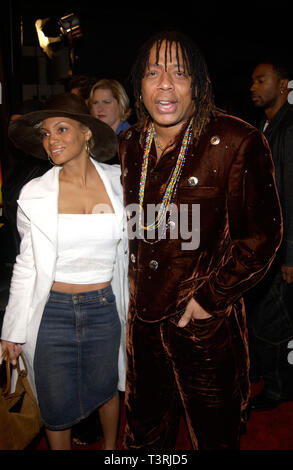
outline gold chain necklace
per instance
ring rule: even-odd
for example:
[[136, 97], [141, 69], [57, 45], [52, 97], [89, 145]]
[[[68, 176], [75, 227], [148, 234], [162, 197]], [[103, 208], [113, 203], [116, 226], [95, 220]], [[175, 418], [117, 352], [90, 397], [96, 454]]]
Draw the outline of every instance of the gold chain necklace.
[[161, 152], [165, 149], [164, 148], [161, 144], [156, 134], [154, 134], [154, 137], [156, 144], [160, 150]]
[[[186, 157], [193, 132], [192, 126], [193, 122], [192, 118], [185, 132], [180, 150], [178, 156], [176, 164], [171, 176], [170, 181], [167, 187], [160, 206], [158, 214], [153, 223], [145, 226], [142, 222], [144, 196], [148, 165], [148, 158], [152, 142], [155, 135], [154, 124], [150, 124], [147, 134], [144, 151], [141, 173], [139, 191], [139, 227], [147, 231], [154, 230], [160, 226], [165, 218], [168, 207], [175, 198], [176, 193], [181, 174], [183, 169]], [[167, 229], [167, 223], [165, 227]]]

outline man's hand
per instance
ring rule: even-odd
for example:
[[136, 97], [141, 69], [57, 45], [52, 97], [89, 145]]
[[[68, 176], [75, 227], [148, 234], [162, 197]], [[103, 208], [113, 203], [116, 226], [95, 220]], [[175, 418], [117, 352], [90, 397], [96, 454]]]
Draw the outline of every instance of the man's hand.
[[194, 298], [192, 298], [187, 305], [186, 309], [179, 322], [178, 321], [178, 326], [182, 328], [186, 326], [190, 321], [190, 320], [197, 319], [205, 319], [211, 317], [211, 315], [207, 312], [196, 302]]
[[291, 284], [293, 281], [293, 266], [290, 266], [282, 265], [281, 272], [282, 270], [282, 276], [285, 281], [289, 284]]

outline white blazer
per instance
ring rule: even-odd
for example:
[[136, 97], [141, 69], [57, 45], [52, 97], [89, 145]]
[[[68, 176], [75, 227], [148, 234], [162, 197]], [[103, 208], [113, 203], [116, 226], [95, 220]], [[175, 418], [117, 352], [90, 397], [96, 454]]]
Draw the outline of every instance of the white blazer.
[[[57, 255], [57, 237], [59, 174], [61, 167], [53, 167], [42, 176], [32, 180], [22, 188], [18, 201], [17, 224], [21, 239], [20, 252], [16, 259], [12, 274], [9, 299], [4, 316], [1, 339], [22, 344], [23, 353], [28, 365], [28, 377], [33, 390], [36, 395], [33, 368], [34, 354], [39, 327], [44, 309], [54, 280]], [[117, 246], [117, 253], [113, 277], [111, 284], [116, 298], [117, 308], [121, 323], [121, 342], [119, 354], [119, 377], [118, 390], [125, 391], [126, 349], [126, 325], [129, 295], [127, 274], [128, 264], [128, 245], [125, 214], [122, 202], [122, 188], [120, 178], [120, 167], [116, 165], [110, 165], [99, 163], [91, 159], [97, 170], [103, 182], [114, 209], [121, 232], [121, 238]]]

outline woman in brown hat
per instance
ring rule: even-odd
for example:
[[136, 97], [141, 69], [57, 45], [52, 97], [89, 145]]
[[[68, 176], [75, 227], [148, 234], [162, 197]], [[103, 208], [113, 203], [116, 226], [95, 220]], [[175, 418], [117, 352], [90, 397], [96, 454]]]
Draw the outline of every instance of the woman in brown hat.
[[15, 364], [17, 356], [22, 352], [28, 363], [30, 383], [37, 396], [51, 449], [71, 449], [71, 427], [98, 407], [103, 431], [105, 449], [115, 449], [119, 414], [118, 390], [124, 390], [125, 372], [125, 328], [128, 299], [127, 266], [127, 244], [120, 178], [120, 168], [102, 163], [112, 158], [116, 151], [116, 135], [109, 126], [90, 115], [83, 100], [72, 94], [62, 94], [51, 98], [42, 110], [27, 114], [12, 122], [9, 129], [9, 135], [14, 144], [29, 154], [42, 158], [49, 158], [53, 165], [52, 169], [40, 177], [32, 180], [23, 187], [18, 202], [18, 228], [21, 238], [20, 252], [14, 267], [9, 298], [2, 329], [2, 351], [8, 351], [11, 363]]

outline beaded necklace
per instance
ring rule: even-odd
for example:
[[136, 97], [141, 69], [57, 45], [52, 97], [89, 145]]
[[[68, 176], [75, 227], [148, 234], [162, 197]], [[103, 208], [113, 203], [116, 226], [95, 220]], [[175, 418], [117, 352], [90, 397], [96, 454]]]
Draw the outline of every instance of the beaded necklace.
[[[192, 134], [192, 128], [193, 120], [192, 118], [185, 132], [180, 150], [175, 167], [172, 174], [161, 203], [158, 214], [153, 223], [145, 226], [142, 224], [143, 204], [148, 165], [148, 159], [151, 146], [155, 133], [154, 124], [151, 124], [147, 132], [146, 140], [143, 158], [141, 173], [139, 191], [139, 226], [147, 231], [154, 230], [159, 227], [165, 218], [168, 207], [175, 197], [178, 185], [185, 161]], [[167, 229], [168, 224], [166, 224]]]

